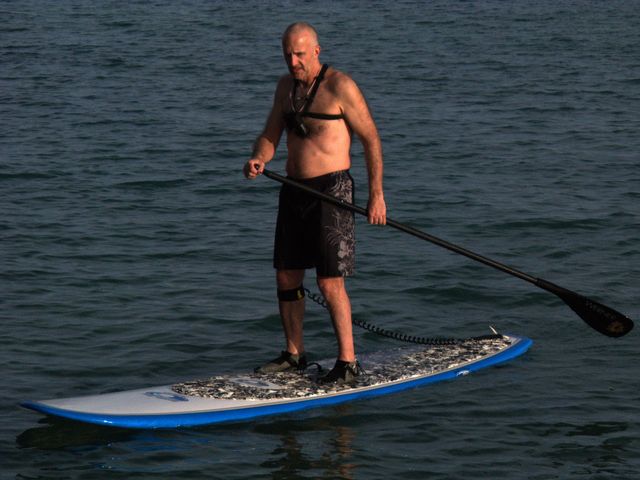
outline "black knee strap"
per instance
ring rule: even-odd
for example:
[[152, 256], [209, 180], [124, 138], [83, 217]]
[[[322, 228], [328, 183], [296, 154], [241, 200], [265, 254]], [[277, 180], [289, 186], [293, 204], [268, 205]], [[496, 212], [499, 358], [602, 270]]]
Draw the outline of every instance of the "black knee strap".
[[289, 302], [301, 300], [305, 297], [305, 291], [303, 285], [300, 285], [299, 287], [292, 289], [282, 290], [278, 290], [277, 294], [279, 301]]

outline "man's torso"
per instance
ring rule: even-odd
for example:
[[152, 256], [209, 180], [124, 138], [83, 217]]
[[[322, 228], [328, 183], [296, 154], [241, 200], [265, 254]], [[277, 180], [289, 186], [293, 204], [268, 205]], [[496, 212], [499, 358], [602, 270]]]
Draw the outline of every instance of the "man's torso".
[[[294, 130], [287, 128], [287, 139], [288, 157], [286, 169], [288, 174], [292, 177], [300, 179], [317, 177], [325, 174], [350, 168], [350, 157], [351, 133], [344, 118], [321, 119], [310, 116], [301, 116], [309, 135], [304, 137], [297, 135]], [[319, 84], [317, 91], [308, 108], [308, 112], [315, 114], [342, 116], [343, 113], [336, 90], [338, 72], [330, 68], [323, 79]], [[290, 76], [282, 77], [278, 100], [282, 113], [286, 116], [301, 110], [303, 106], [294, 100], [294, 79]]]

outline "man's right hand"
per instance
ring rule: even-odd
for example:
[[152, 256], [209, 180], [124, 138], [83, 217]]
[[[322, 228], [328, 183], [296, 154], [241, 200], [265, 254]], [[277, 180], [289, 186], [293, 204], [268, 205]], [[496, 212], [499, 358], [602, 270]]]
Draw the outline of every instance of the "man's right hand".
[[255, 179], [259, 175], [263, 173], [265, 167], [265, 163], [261, 160], [257, 159], [251, 159], [243, 166], [243, 172], [246, 178], [251, 179]]

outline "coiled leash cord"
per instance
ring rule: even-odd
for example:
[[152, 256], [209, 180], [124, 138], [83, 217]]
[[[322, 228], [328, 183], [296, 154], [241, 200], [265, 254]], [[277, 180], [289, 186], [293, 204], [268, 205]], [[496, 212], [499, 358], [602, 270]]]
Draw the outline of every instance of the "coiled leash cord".
[[[352, 318], [352, 323], [357, 326], [375, 334], [403, 342], [427, 345], [455, 345], [470, 340], [479, 340], [501, 338], [502, 336], [498, 334], [481, 336], [468, 339], [442, 338], [429, 338], [413, 336], [399, 332], [388, 330], [358, 319]], [[324, 308], [328, 309], [328, 304], [322, 295], [313, 293], [305, 287], [304, 290], [309, 298], [316, 303]]]

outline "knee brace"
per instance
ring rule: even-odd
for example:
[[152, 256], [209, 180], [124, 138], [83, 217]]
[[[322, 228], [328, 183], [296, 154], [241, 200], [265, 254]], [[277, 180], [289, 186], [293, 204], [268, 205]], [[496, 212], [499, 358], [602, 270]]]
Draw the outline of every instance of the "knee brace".
[[277, 295], [279, 300], [285, 302], [291, 302], [300, 300], [305, 297], [305, 291], [303, 285], [298, 286], [300, 287], [284, 290], [278, 290]]

